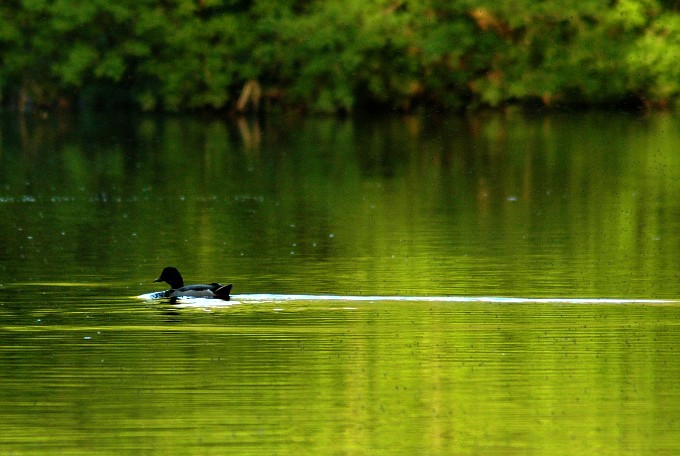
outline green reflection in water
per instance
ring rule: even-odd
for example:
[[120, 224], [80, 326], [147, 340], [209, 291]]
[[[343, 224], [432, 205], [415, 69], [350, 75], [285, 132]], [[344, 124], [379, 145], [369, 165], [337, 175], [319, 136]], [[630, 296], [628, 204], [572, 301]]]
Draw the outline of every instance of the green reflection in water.
[[26, 451], [48, 448], [75, 453], [91, 450], [129, 449], [157, 454], [172, 452], [267, 454], [297, 451], [321, 453], [468, 454], [575, 454], [646, 454], [678, 451], [677, 424], [680, 417], [680, 369], [676, 360], [679, 306], [607, 305], [532, 305], [401, 303], [395, 301], [380, 304], [358, 303], [352, 311], [329, 303], [288, 302], [278, 311], [273, 304], [240, 305], [209, 313], [187, 309], [174, 313], [160, 307], [137, 309], [124, 302], [134, 324], [111, 325], [102, 309], [91, 309], [89, 327], [50, 325], [49, 317], [31, 331], [4, 329], [2, 392], [4, 429], [0, 446]]
[[221, 308], [187, 308], [129, 298], [161, 288], [151, 282], [166, 264], [178, 265], [188, 282], [234, 282], [236, 293], [288, 293], [337, 295], [674, 299], [679, 298], [680, 129], [674, 117], [590, 114], [533, 118], [514, 115], [469, 119], [271, 120], [261, 123], [177, 118], [91, 118], [24, 121], [3, 117], [0, 126], [0, 452], [20, 454], [59, 453], [238, 454], [642, 454], [679, 452], [678, 305], [388, 301], [300, 301], [243, 303]]
[[266, 124], [147, 118], [58, 126], [55, 121], [24, 126], [24, 135], [12, 136], [13, 123], [6, 119], [3, 135], [0, 208], [5, 280], [50, 280], [62, 276], [101, 275], [108, 280], [141, 282], [167, 264], [176, 264], [188, 278], [237, 282], [235, 291], [352, 294], [476, 295], [677, 298], [680, 155], [675, 152], [680, 142], [676, 119], [666, 116], [592, 115], [539, 118], [495, 117], [485, 120], [448, 119], [433, 121], [411, 118], [367, 122], [279, 119]]

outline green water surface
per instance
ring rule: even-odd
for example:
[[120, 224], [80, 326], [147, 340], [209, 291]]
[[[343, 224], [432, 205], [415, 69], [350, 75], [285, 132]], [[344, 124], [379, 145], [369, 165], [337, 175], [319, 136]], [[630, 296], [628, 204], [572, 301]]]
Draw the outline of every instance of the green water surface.
[[[533, 115], [501, 114], [471, 118], [396, 117], [384, 119], [221, 119], [97, 115], [32, 119], [6, 113], [0, 120], [0, 454], [318, 454], [341, 455], [386, 454], [675, 454], [680, 452], [680, 222], [680, 120], [668, 114], [641, 116], [612, 113]], [[235, 294], [322, 295], [319, 299], [246, 300], [183, 306], [137, 296], [164, 288], [151, 282], [167, 264], [179, 267], [188, 282], [233, 282]], [[461, 297], [461, 301], [401, 299], [408, 296]], [[581, 298], [615, 298], [616, 302], [577, 301]], [[527, 301], [501, 301], [499, 297], [531, 298]], [[356, 300], [351, 296], [374, 296], [380, 299]]]

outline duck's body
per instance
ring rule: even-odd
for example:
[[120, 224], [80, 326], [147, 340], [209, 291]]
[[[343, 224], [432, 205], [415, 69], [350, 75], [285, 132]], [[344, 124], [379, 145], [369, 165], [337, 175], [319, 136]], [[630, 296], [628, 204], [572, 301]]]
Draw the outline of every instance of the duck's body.
[[156, 279], [152, 282], [167, 282], [172, 288], [163, 292], [162, 296], [170, 298], [185, 297], [200, 297], [217, 298], [229, 301], [232, 284], [224, 285], [218, 283], [204, 284], [199, 284], [184, 286], [183, 278], [177, 269], [173, 267], [165, 267], [159, 278]]
[[213, 283], [211, 284], [199, 284], [186, 286], [175, 289], [170, 289], [163, 292], [163, 297], [201, 297], [218, 298], [226, 300], [230, 299], [229, 295], [232, 285], [222, 285], [218, 283]]

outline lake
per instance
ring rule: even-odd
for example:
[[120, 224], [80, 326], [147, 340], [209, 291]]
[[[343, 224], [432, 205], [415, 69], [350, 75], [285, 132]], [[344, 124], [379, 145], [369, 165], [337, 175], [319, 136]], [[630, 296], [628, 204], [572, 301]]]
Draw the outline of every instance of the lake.
[[[643, 115], [609, 112], [535, 114], [512, 112], [463, 117], [407, 116], [302, 119], [289, 115], [264, 119], [96, 114], [73, 116], [18, 117], [15, 113], [0, 114], [0, 454], [49, 454], [241, 454], [245, 455], [322, 454], [333, 455], [678, 454], [680, 445], [680, 118], [666, 113]], [[167, 265], [177, 266], [188, 283], [234, 283], [232, 300], [181, 299], [176, 303], [148, 296], [168, 286], [152, 282]]]

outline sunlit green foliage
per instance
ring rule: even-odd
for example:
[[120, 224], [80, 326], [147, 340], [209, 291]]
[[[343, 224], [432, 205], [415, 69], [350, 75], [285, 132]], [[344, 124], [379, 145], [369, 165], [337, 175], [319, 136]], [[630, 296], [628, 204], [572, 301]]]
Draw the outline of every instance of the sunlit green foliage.
[[654, 21], [651, 25], [638, 40], [628, 56], [628, 64], [631, 70], [631, 81], [640, 95], [652, 103], [665, 104], [675, 102], [680, 95], [680, 67], [678, 63], [680, 56], [680, 15], [674, 14], [664, 14]]
[[[324, 112], [351, 111], [370, 104], [405, 110], [424, 104], [456, 110], [465, 106], [496, 106], [508, 103], [595, 104], [633, 100], [659, 106], [673, 105], [680, 95], [680, 71], [675, 63], [680, 49], [680, 20], [676, 3], [653, 0], [618, 0], [606, 6], [594, 0], [420, 2], [415, 0], [290, 0], [272, 3], [261, 0], [125, 0], [113, 3], [107, 0], [11, 0], [0, 4], [0, 90], [6, 103], [20, 105], [112, 105], [130, 102], [146, 110], [229, 109], [265, 102], [265, 106], [282, 105]], [[258, 88], [253, 93], [241, 94], [245, 86]]]

